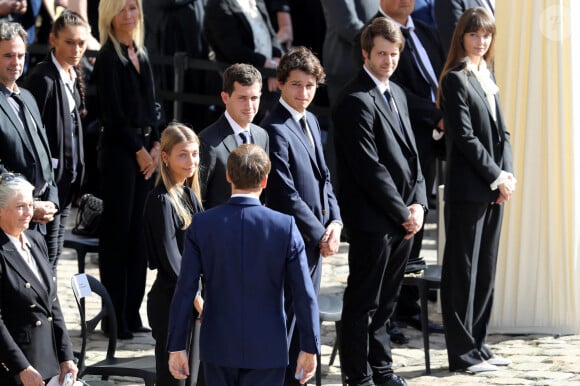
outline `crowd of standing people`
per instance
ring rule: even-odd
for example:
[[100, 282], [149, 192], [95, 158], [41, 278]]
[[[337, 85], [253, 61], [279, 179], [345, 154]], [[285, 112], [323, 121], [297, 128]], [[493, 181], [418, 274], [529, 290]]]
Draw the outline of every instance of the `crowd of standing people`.
[[[344, 294], [340, 346], [342, 371], [349, 385], [375, 386], [408, 384], [393, 371], [391, 344], [395, 319], [403, 315], [411, 322], [418, 313], [417, 296], [400, 291], [408, 259], [419, 257], [424, 225], [436, 177], [435, 161], [444, 160], [446, 242], [442, 273], [441, 300], [450, 371], [489, 372], [512, 362], [493, 353], [485, 343], [491, 309], [503, 207], [516, 190], [509, 138], [503, 118], [493, 71], [495, 30], [494, 1], [321, 0], [307, 11], [326, 26], [326, 35], [304, 41], [308, 14], [296, 1], [230, 0], [171, 1], [168, 6], [140, 0], [62, 1], [70, 8], [51, 16], [50, 51], [43, 60], [27, 69], [26, 48], [39, 34], [26, 30], [21, 17], [37, 6], [34, 1], [0, 0], [0, 285], [0, 380], [3, 385], [38, 385], [78, 375], [56, 293], [57, 266], [72, 208], [89, 178], [86, 165], [93, 161], [98, 167], [98, 195], [103, 201], [99, 239], [99, 275], [112, 300], [117, 318], [117, 332], [102, 324], [104, 333], [131, 340], [137, 333], [153, 333], [158, 385], [204, 385], [299, 385], [313, 377], [320, 346], [317, 303], [323, 260], [337, 253], [341, 237], [349, 242], [349, 275]], [[217, 89], [224, 108], [210, 123], [199, 105], [191, 121], [175, 122], [155, 92], [171, 78], [152, 63], [150, 55], [171, 53], [186, 47], [193, 57], [210, 57], [228, 63], [218, 87], [192, 71], [187, 79], [189, 89]], [[192, 18], [192, 41], [168, 40], [164, 35], [182, 15], [175, 10], [186, 10]], [[87, 160], [83, 135], [94, 122], [99, 129], [95, 160]], [[323, 91], [329, 100], [330, 117], [318, 117], [307, 109]], [[190, 374], [188, 351], [199, 344], [203, 367], [199, 373]], [[149, 294], [145, 293], [147, 267], [158, 272]], [[94, 60], [83, 61], [88, 45], [99, 50]], [[141, 320], [139, 310], [146, 296], [148, 323]], [[192, 325], [202, 322], [199, 341], [193, 340]], [[456, 19], [439, 22], [444, 7]], [[94, 86], [96, 97], [89, 102], [87, 86]], [[260, 68], [276, 71], [263, 79]]]

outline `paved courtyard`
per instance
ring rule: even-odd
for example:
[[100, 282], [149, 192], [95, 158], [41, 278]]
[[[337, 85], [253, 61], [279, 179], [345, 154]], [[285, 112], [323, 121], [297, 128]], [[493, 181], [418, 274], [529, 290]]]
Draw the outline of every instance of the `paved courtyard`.
[[[547, 335], [489, 335], [489, 343], [497, 354], [513, 359], [513, 364], [498, 371], [473, 375], [462, 373], [452, 373], [448, 371], [444, 339], [442, 334], [430, 334], [432, 375], [425, 375], [423, 343], [421, 332], [408, 327], [401, 330], [411, 338], [410, 342], [403, 346], [394, 345], [393, 353], [397, 373], [406, 378], [410, 386], [455, 385], [532, 385], [537, 386], [580, 385], [580, 335], [557, 336]], [[66, 249], [59, 262], [58, 270], [59, 294], [65, 317], [75, 348], [80, 348], [80, 332], [78, 310], [71, 290], [70, 279], [77, 271], [77, 262], [74, 250]], [[338, 255], [324, 260], [322, 293], [341, 295], [345, 285], [348, 272], [347, 258], [348, 244], [343, 244]], [[334, 324], [326, 321], [322, 327], [322, 385], [341, 386], [340, 365], [338, 358], [331, 367], [327, 365], [335, 338]], [[150, 334], [137, 334], [133, 340], [119, 341], [117, 353], [120, 357], [147, 354], [153, 354], [153, 340]], [[428, 220], [422, 254], [431, 265], [437, 262], [436, 244], [436, 211], [431, 211]], [[88, 347], [87, 364], [105, 357], [106, 339], [98, 328], [90, 337]], [[98, 278], [97, 256], [88, 254], [86, 261], [86, 272]], [[112, 378], [113, 383], [128, 386], [143, 385], [136, 379]], [[430, 319], [441, 321], [438, 303], [430, 303]], [[149, 270], [147, 281], [148, 288], [153, 282], [155, 273]], [[147, 321], [144, 301], [141, 309], [143, 321]], [[86, 307], [99, 306], [89, 299]], [[86, 380], [92, 379], [87, 375]]]

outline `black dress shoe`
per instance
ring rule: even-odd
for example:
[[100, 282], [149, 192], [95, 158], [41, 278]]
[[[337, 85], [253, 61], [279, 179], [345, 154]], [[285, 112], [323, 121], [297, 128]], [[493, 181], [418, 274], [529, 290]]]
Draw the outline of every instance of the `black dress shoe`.
[[141, 326], [134, 329], [131, 329], [131, 332], [136, 333], [150, 333], [152, 330], [150, 328], [143, 326]]
[[401, 345], [409, 343], [409, 337], [402, 332], [399, 328], [399, 327], [395, 325], [396, 326], [391, 326], [391, 329], [387, 331], [389, 332], [391, 342], [397, 344]]
[[395, 374], [393, 374], [384, 382], [380, 383], [376, 383], [376, 386], [408, 386], [408, 385], [405, 379]]
[[117, 339], [124, 340], [129, 340], [134, 338], [134, 337], [133, 333], [127, 330], [121, 330], [123, 331], [118, 331], [117, 335]]
[[[410, 317], [402, 317], [398, 318], [398, 320], [422, 332], [422, 327], [421, 323], [420, 314], [417, 314]], [[428, 319], [428, 331], [431, 333], [444, 333], [444, 329], [443, 325], [432, 321]]]

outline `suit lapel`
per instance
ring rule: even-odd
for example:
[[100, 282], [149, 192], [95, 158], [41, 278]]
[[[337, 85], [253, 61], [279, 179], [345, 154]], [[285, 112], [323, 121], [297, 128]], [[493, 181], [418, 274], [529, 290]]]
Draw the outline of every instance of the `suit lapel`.
[[[482, 101], [488, 112], [489, 116], [489, 120], [494, 127], [499, 136], [500, 135], [499, 131], [499, 127], [497, 123], [493, 118], [491, 107], [485, 95], [485, 93], [476, 77], [472, 75], [468, 76], [470, 84]], [[496, 94], [494, 96], [496, 107], [496, 113], [499, 109], [497, 107], [499, 102]], [[496, 119], [499, 119], [499, 115], [496, 114]]]
[[223, 124], [219, 126], [221, 131], [220, 135], [223, 139], [223, 143], [226, 148], [228, 152], [232, 152], [238, 145], [235, 134], [233, 129], [224, 115], [222, 115], [222, 120]]
[[[12, 243], [11, 241], [6, 238], [6, 242], [3, 246], [7, 263], [12, 266], [15, 273], [21, 277], [27, 288], [31, 288], [37, 295], [45, 309], [49, 310], [49, 294], [47, 288], [51, 288], [50, 287], [48, 282], [42, 283], [33, 272]], [[37, 252], [33, 252], [35, 243], [29, 239], [31, 246], [31, 253], [38, 266], [42, 276], [46, 279], [46, 277], [41, 267], [43, 264], [36, 258]]]
[[268, 138], [264, 130], [263, 130], [258, 126], [254, 124], [250, 124], [250, 128], [249, 128], [253, 141], [254, 144], [258, 145], [264, 149], [267, 150], [268, 140]]
[[[399, 140], [399, 142], [409, 149], [409, 145], [407, 140], [401, 131], [398, 127], [399, 123], [395, 121], [393, 116], [387, 112], [390, 108], [387, 103], [385, 96], [381, 93], [377, 87], [370, 90], [370, 94], [374, 101], [377, 108], [390, 125], [391, 130], [394, 134]], [[395, 97], [395, 105], [397, 99]]]
[[6, 96], [2, 93], [3, 94], [0, 98], [0, 107], [4, 113], [9, 119], [18, 135], [21, 139], [28, 151], [32, 153], [33, 145], [31, 142], [28, 135], [25, 135], [23, 126], [20, 120], [9, 103]]

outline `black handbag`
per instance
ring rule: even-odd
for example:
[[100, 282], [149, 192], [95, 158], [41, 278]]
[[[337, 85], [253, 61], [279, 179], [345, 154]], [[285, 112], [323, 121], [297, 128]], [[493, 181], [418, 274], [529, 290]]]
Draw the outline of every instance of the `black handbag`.
[[103, 209], [103, 203], [101, 199], [87, 192], [86, 194], [82, 195], [79, 201], [79, 205], [76, 218], [76, 223], [72, 230], [72, 233], [83, 236], [98, 237], [100, 233], [100, 228], [101, 216]]

